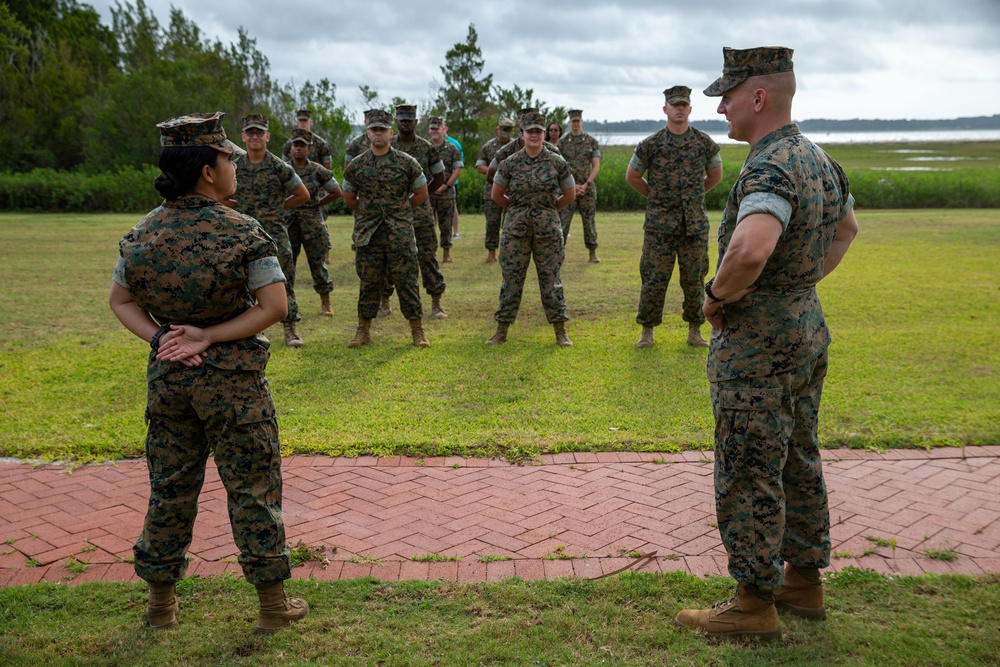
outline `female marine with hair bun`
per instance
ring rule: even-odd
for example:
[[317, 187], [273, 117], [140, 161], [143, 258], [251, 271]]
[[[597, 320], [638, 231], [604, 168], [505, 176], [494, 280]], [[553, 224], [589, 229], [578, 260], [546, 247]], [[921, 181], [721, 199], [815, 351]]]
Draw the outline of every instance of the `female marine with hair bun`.
[[243, 152], [226, 139], [221, 113], [184, 115], [161, 123], [160, 173], [154, 184], [165, 200], [123, 237], [109, 297], [110, 307], [125, 327], [151, 345], [147, 368], [146, 456], [152, 490], [143, 529], [133, 549], [136, 574], [149, 583], [148, 624], [155, 630], [177, 626], [176, 582], [183, 578], [208, 457], [212, 453], [227, 494], [230, 520], [245, 578], [256, 587], [261, 605], [256, 630], [268, 634], [309, 613], [306, 601], [284, 597], [283, 581], [291, 575], [281, 510], [282, 492], [280, 446], [274, 407], [265, 375], [269, 343], [260, 332], [287, 316], [287, 300], [275, 244], [256, 220], [219, 203], [236, 192], [236, 157]]

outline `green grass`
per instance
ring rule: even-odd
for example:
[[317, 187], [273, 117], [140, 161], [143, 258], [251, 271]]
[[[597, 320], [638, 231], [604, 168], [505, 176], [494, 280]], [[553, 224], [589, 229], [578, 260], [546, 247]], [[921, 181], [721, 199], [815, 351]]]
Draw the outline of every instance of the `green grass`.
[[[664, 323], [651, 350], [635, 350], [642, 214], [601, 214], [598, 221], [603, 264], [588, 264], [576, 218], [563, 272], [573, 348], [557, 348], [551, 327], [544, 322], [533, 272], [529, 272], [521, 312], [505, 346], [487, 347], [499, 286], [499, 266], [483, 264], [482, 218], [463, 215], [453, 264], [445, 265], [447, 320], [424, 320], [431, 347], [420, 351], [409, 345], [408, 328], [394, 303], [393, 317], [374, 323], [374, 346], [348, 350], [356, 323], [357, 282], [350, 249], [348, 217], [331, 217], [334, 318], [320, 317], [318, 298], [308, 286], [298, 288], [305, 348], [286, 349], [278, 326], [266, 332], [274, 343], [268, 374], [278, 409], [284, 454], [501, 456], [524, 461], [542, 452], [639, 450], [663, 452], [712, 448], [713, 427], [705, 371], [706, 351], [686, 346], [676, 272], [668, 293]], [[1000, 442], [1000, 280], [996, 271], [1000, 210], [859, 211], [861, 234], [839, 270], [819, 286], [834, 339], [820, 431], [822, 445], [875, 449], [993, 444]], [[123, 329], [107, 308], [107, 291], [120, 237], [139, 217], [127, 215], [0, 214], [0, 305], [6, 321], [0, 341], [0, 389], [5, 415], [0, 422], [0, 456], [81, 462], [143, 456], [146, 345]], [[300, 260], [299, 277], [308, 281], [304, 258]]]
[[995, 576], [894, 578], [850, 569], [826, 579], [828, 619], [817, 623], [782, 614], [783, 643], [711, 643], [695, 633], [672, 626], [672, 618], [682, 607], [704, 607], [728, 598], [732, 582], [720, 577], [702, 579], [678, 573], [658, 575], [631, 573], [596, 581], [570, 579], [527, 582], [515, 579], [479, 584], [432, 582], [383, 582], [370, 578], [334, 582], [294, 581], [287, 584], [288, 593], [307, 598], [313, 611], [304, 620], [267, 638], [251, 634], [257, 604], [250, 585], [229, 578], [189, 579], [178, 584], [180, 628], [156, 633], [144, 627], [145, 586], [140, 584], [87, 583], [72, 587], [50, 584], [0, 589], [0, 656], [5, 666], [65, 665], [138, 666], [147, 665], [222, 666], [288, 664], [427, 666], [502, 665], [658, 666], [669, 665], [993, 665], [1000, 650], [1000, 580]]

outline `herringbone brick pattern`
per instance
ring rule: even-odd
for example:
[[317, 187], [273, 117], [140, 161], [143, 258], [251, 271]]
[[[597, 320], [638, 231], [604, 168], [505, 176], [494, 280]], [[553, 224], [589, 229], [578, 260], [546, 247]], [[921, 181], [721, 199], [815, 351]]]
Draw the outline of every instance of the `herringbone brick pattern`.
[[[338, 579], [372, 575], [384, 579], [446, 579], [480, 581], [516, 576], [528, 579], [568, 576], [595, 577], [632, 564], [629, 554], [656, 551], [657, 557], [641, 566], [645, 570], [681, 570], [695, 574], [726, 574], [726, 558], [715, 526], [711, 454], [688, 452], [680, 454], [595, 453], [546, 455], [538, 465], [517, 466], [498, 461], [452, 458], [427, 459], [290, 457], [284, 461], [284, 512], [289, 543], [325, 548], [329, 564], [311, 562], [294, 570], [295, 578]], [[1000, 446], [929, 451], [895, 450], [880, 454], [842, 450], [825, 451], [825, 472], [831, 500], [834, 570], [852, 566], [899, 574], [1000, 572]], [[148, 502], [148, 477], [143, 461], [75, 468], [0, 462], [0, 587], [48, 581], [137, 580], [128, 560]], [[228, 571], [240, 576], [221, 483], [211, 463], [190, 552], [189, 575], [212, 576]], [[927, 557], [927, 549], [952, 550], [958, 556], [950, 562]], [[432, 554], [461, 557], [458, 561], [424, 562], [412, 558]], [[89, 564], [75, 577], [66, 566], [74, 560]], [[482, 556], [510, 558], [482, 562]]]

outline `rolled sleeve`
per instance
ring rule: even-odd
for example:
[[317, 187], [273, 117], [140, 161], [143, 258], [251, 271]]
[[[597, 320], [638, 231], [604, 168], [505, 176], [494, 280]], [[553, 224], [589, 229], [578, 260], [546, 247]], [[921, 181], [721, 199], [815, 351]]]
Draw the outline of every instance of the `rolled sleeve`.
[[647, 168], [645, 164], [638, 155], [634, 154], [630, 160], [629, 165], [632, 169], [640, 174], [644, 174]]
[[769, 214], [779, 220], [783, 230], [786, 229], [791, 218], [792, 210], [791, 204], [777, 194], [766, 192], [755, 192], [747, 195], [741, 201], [737, 217], [737, 224], [749, 215], [761, 213]]
[[421, 172], [413, 181], [411, 185], [411, 190], [415, 191], [427, 185], [427, 181], [425, 175]]
[[276, 256], [268, 256], [249, 263], [248, 268], [247, 287], [251, 292], [273, 283], [280, 282], [285, 282], [286, 279], [280, 267], [279, 261]]
[[117, 261], [114, 269], [112, 278], [115, 283], [128, 290], [128, 285], [125, 276], [125, 266], [124, 261], [120, 256]]

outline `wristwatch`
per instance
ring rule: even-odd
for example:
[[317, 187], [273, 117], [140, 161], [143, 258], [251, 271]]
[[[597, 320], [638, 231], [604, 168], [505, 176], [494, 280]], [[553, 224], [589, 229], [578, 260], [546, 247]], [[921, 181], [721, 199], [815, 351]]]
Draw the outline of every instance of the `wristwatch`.
[[713, 284], [714, 278], [708, 281], [705, 285], [705, 291], [707, 296], [712, 303], [720, 303], [725, 300], [719, 298], [714, 295], [711, 288]]
[[150, 340], [150, 345], [151, 349], [155, 351], [158, 350], [160, 338], [166, 333], [170, 330], [170, 325], [162, 325], [157, 331]]

